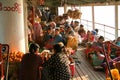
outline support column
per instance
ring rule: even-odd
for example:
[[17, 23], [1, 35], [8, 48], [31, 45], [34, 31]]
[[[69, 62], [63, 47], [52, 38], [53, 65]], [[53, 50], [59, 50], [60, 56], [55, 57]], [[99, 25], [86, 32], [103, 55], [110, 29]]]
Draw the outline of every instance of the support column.
[[118, 5], [116, 1], [115, 8], [115, 37], [117, 40], [118, 36]]
[[67, 4], [64, 4], [64, 13], [67, 13]]
[[10, 52], [13, 51], [19, 51], [23, 52], [27, 51], [25, 49], [25, 32], [24, 23], [23, 10], [24, 12], [23, 7], [23, 0], [0, 0], [0, 43], [4, 44], [8, 44], [10, 47]]
[[94, 21], [95, 23], [94, 18], [94, 5], [92, 5], [92, 24], [94, 30], [95, 28], [95, 26]]

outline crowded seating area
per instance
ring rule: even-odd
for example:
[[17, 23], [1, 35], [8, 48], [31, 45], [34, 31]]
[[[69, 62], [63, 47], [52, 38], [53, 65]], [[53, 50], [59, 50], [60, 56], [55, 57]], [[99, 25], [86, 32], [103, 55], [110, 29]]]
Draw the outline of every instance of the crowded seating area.
[[[15, 26], [13, 26], [15, 22], [14, 18], [13, 21], [9, 22], [7, 26], [3, 23], [0, 26], [5, 26], [4, 28], [0, 28], [1, 29], [1, 33], [0, 34], [7, 34], [2, 37], [0, 45], [0, 79], [3, 80], [120, 80], [120, 39], [118, 31], [118, 22], [116, 22], [116, 23], [113, 34], [111, 32], [112, 37], [114, 36], [115, 40], [109, 39], [110, 37], [105, 35], [111, 33], [104, 29], [108, 29], [107, 25], [97, 23], [94, 18], [96, 17], [96, 16], [92, 16], [92, 21], [86, 20], [83, 18], [86, 16], [81, 13], [82, 10], [87, 16], [87, 12], [77, 7], [76, 7], [74, 1], [74, 7], [72, 4], [71, 7], [70, 7], [66, 5], [67, 0], [62, 0], [57, 2], [60, 2], [62, 7], [58, 7], [58, 3], [53, 7], [48, 7], [49, 4], [45, 4], [45, 0], [35, 0], [38, 1], [32, 0], [27, 0], [27, 2], [22, 1], [24, 2], [16, 2], [18, 3], [13, 2], [13, 7], [7, 7], [2, 5], [6, 3], [7, 2], [1, 1], [0, 0], [1, 7], [1, 11], [4, 12], [9, 12], [14, 15], [12, 16], [16, 19], [16, 23]], [[94, 15], [94, 6], [92, 5], [90, 9], [91, 9], [91, 11], [92, 15]], [[117, 12], [118, 12], [118, 6], [116, 3], [115, 10]], [[13, 9], [17, 6], [19, 12], [16, 14], [17, 10]], [[114, 13], [116, 17], [118, 17], [118, 13]], [[63, 9], [63, 5], [64, 7], [64, 11], [59, 11]], [[95, 24], [103, 25], [102, 27]], [[11, 28], [8, 28], [9, 23], [10, 25]], [[15, 15], [11, 12], [15, 12], [16, 15]], [[21, 21], [17, 20], [15, 16]], [[86, 24], [85, 25], [85, 20], [88, 23]], [[7, 11], [3, 9], [8, 9], [8, 11]], [[81, 19], [82, 14], [84, 17], [82, 18]], [[119, 20], [117, 19], [115, 18], [115, 21]], [[18, 27], [20, 23], [21, 27]], [[105, 3], [105, 7], [106, 5], [108, 3]], [[51, 1], [46, 1], [46, 2], [50, 2]], [[21, 14], [23, 15], [25, 16], [21, 16]], [[10, 18], [12, 17], [8, 17], [8, 19]], [[114, 33], [117, 35], [113, 35]], [[55, 4], [54, 2], [52, 5]], [[7, 16], [10, 15], [9, 13]], [[6, 17], [6, 15], [3, 16]], [[109, 28], [111, 28], [110, 25]], [[57, 4], [57, 9], [56, 7]], [[8, 33], [10, 32], [11, 34]]]
[[[54, 53], [53, 49], [55, 44], [63, 43], [61, 44], [64, 45], [65, 50], [62, 51], [65, 52], [69, 58], [70, 64], [75, 63], [75, 61], [73, 55], [77, 53], [78, 48], [84, 47], [85, 49], [86, 50], [82, 51], [88, 60], [91, 65], [96, 70], [106, 70], [106, 65], [105, 56], [104, 52], [105, 53], [107, 54], [107, 58], [109, 58], [109, 63], [111, 63], [112, 61], [111, 68], [113, 68], [115, 62], [116, 64], [119, 60], [119, 48], [120, 50], [119, 43], [119, 38], [118, 36], [117, 40], [111, 41], [105, 41], [104, 37], [100, 35], [99, 36], [99, 31], [98, 29], [90, 30], [85, 29], [83, 24], [80, 24], [80, 22], [76, 20], [69, 21], [70, 18], [68, 14], [64, 14], [63, 16], [55, 16], [50, 20], [46, 21], [42, 21], [41, 17], [36, 17], [40, 19], [34, 19], [37, 20], [41, 20], [39, 21], [35, 21], [35, 22], [33, 25], [30, 21], [28, 16], [28, 18], [29, 26], [28, 24], [29, 33], [28, 38], [29, 45], [32, 43], [37, 43], [40, 47], [41, 50], [40, 50], [43, 60], [43, 62], [46, 62], [46, 60], [50, 61], [49, 60], [51, 54], [43, 54], [46, 50], [53, 54]], [[104, 46], [102, 45], [105, 45], [105, 52], [104, 50]], [[38, 15], [37, 12], [36, 15]], [[31, 14], [30, 14], [28, 15], [33, 15]], [[38, 24], [40, 25], [35, 25]], [[70, 57], [71, 56], [73, 57]], [[48, 58], [45, 58], [46, 57]]]

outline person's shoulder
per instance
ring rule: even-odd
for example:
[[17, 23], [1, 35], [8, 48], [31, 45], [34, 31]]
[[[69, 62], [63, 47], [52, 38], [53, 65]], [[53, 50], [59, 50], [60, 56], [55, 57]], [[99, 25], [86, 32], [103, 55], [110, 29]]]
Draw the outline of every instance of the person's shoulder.
[[38, 58], [42, 58], [39, 54], [35, 54], [36, 57]]
[[30, 54], [29, 53], [26, 53], [22, 56], [26, 56]]
[[24, 59], [28, 58], [29, 54], [30, 53], [27, 53], [23, 54], [22, 60], [23, 59]]

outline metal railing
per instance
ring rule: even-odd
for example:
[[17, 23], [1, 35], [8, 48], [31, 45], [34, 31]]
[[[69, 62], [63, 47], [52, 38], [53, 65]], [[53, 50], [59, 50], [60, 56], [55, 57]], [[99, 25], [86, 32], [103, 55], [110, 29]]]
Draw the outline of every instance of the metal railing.
[[[87, 30], [92, 29], [96, 28], [100, 31], [99, 32], [98, 34], [104, 36], [105, 40], [114, 40], [116, 35], [115, 36], [115, 31], [116, 31], [115, 27], [110, 26], [103, 24], [95, 22], [94, 23], [94, 28], [93, 28], [93, 24], [92, 26], [93, 22], [89, 20], [82, 19], [80, 20], [81, 24], [83, 24]], [[116, 29], [119, 31], [120, 29]], [[89, 25], [90, 24], [92, 25]], [[99, 27], [97, 27], [97, 26], [98, 26]], [[109, 29], [109, 30], [108, 31], [108, 29]]]

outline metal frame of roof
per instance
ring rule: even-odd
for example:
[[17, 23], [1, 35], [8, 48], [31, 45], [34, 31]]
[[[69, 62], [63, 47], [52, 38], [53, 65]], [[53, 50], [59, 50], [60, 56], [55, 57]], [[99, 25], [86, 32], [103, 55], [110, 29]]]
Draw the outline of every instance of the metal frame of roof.
[[[44, 6], [53, 7], [63, 6], [64, 4], [71, 5], [82, 5], [80, 6], [85, 5], [100, 5], [108, 3], [111, 4], [116, 4], [116, 3], [120, 4], [120, 0], [44, 0], [45, 2]], [[39, 5], [38, 2], [39, 4], [40, 0], [26, 0], [27, 2], [28, 3], [34, 5]]]

